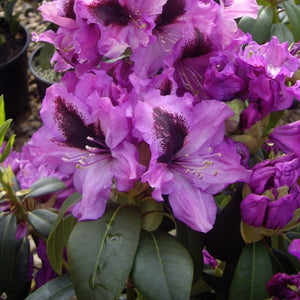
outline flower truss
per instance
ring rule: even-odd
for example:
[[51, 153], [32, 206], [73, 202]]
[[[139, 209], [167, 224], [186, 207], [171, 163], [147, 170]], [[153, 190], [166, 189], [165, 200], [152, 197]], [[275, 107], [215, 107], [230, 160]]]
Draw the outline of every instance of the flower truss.
[[[237, 261], [242, 250], [257, 247], [259, 253], [268, 255], [264, 249], [274, 249], [275, 240], [299, 225], [300, 211], [300, 121], [277, 126], [282, 112], [292, 107], [300, 98], [300, 81], [292, 79], [299, 68], [298, 46], [289, 47], [287, 42], [281, 43], [275, 35], [262, 45], [256, 42], [249, 33], [242, 32], [237, 26], [236, 19], [241, 17], [256, 18], [258, 11], [256, 1], [230, 0], [158, 0], [55, 0], [43, 3], [40, 9], [45, 19], [59, 26], [57, 31], [48, 30], [39, 36], [33, 34], [34, 40], [52, 43], [57, 48], [52, 60], [57, 71], [65, 71], [64, 78], [47, 89], [40, 112], [43, 125], [19, 154], [12, 151], [5, 163], [11, 166], [22, 189], [29, 189], [36, 180], [51, 176], [62, 180], [66, 187], [57, 197], [54, 207], [65, 209], [65, 199], [75, 191], [81, 195], [80, 200], [62, 211], [82, 224], [99, 224], [104, 220], [106, 237], [121, 240], [119, 233], [108, 233], [116, 221], [105, 221], [113, 203], [121, 204], [112, 218], [128, 204], [139, 209], [142, 215], [140, 244], [149, 232], [155, 237], [158, 229], [167, 228], [179, 238], [182, 225], [202, 239], [201, 262], [194, 261], [194, 276], [198, 276], [196, 266], [202, 265], [203, 252], [205, 265], [213, 266], [207, 272], [223, 272], [224, 266], [221, 261]], [[67, 251], [71, 267], [71, 277], [77, 294], [84, 298], [85, 292], [102, 288], [101, 268], [105, 269], [101, 254], [107, 241], [100, 244], [95, 267], [89, 272], [88, 287], [78, 285], [77, 279], [87, 274], [72, 277], [72, 271], [77, 270], [73, 231]], [[273, 273], [264, 281], [263, 292], [275, 297], [299, 297], [299, 275], [280, 272], [268, 282]], [[155, 299], [151, 293], [139, 281], [138, 252], [128, 271], [137, 289], [149, 299]], [[300, 249], [299, 240], [294, 237], [287, 255], [299, 257]], [[232, 278], [232, 288], [228, 293], [231, 299], [237, 299], [238, 275]], [[45, 259], [45, 243], [41, 242], [38, 250]], [[106, 294], [100, 295], [106, 299], [114, 299]], [[228, 251], [231, 242], [237, 247]], [[243, 264], [239, 262], [236, 268], [238, 272]], [[46, 199], [39, 199], [37, 203], [43, 204]], [[240, 260], [247, 254], [243, 250]], [[164, 216], [172, 223], [171, 228]], [[52, 277], [48, 273], [40, 276]], [[7, 203], [5, 210], [10, 211]]]

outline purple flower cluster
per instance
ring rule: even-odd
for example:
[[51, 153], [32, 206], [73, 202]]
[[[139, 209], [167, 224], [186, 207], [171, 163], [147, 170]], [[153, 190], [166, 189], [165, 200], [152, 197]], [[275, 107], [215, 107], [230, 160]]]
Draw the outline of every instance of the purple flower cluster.
[[[76, 190], [82, 194], [82, 200], [73, 207], [73, 215], [80, 220], [98, 219], [103, 214], [112, 189], [125, 192], [133, 188], [137, 182], [143, 182], [156, 201], [164, 201], [166, 195], [176, 218], [198, 231], [206, 232], [213, 228], [217, 209], [213, 195], [221, 191], [232, 183], [249, 181], [251, 172], [247, 167], [248, 150], [243, 145], [235, 142], [226, 134], [225, 121], [235, 115], [226, 102], [238, 98], [244, 104], [236, 130], [242, 132], [272, 112], [290, 107], [295, 96], [300, 98], [299, 82], [292, 86], [286, 85], [286, 77], [292, 77], [299, 67], [298, 59], [291, 54], [286, 43], [282, 44], [274, 37], [268, 44], [259, 45], [238, 29], [234, 19], [243, 15], [256, 17], [258, 8], [256, 2], [240, 0], [215, 2], [211, 0], [160, 0], [156, 1], [116, 0], [58, 0], [44, 3], [41, 7], [44, 19], [58, 25], [57, 32], [47, 31], [34, 39], [51, 43], [58, 49], [51, 60], [56, 61], [55, 69], [66, 72], [62, 80], [49, 88], [43, 101], [41, 112], [43, 126], [32, 138], [21, 154], [19, 180], [28, 167], [34, 178], [52, 175], [68, 182], [69, 191]], [[299, 172], [298, 159], [289, 157], [283, 161], [264, 162], [272, 170], [262, 190], [269, 188], [277, 200], [281, 186], [287, 186], [291, 213], [298, 205], [294, 199], [299, 187], [295, 182]], [[275, 178], [280, 170], [279, 164], [292, 168], [295, 181], [282, 184], [281, 174], [278, 183]], [[257, 166], [250, 181], [250, 187], [255, 186], [255, 177], [261, 166]], [[264, 201], [266, 207], [279, 201]], [[264, 192], [254, 190], [255, 197], [259, 197]], [[267, 227], [275, 228], [278, 224], [268, 223]], [[259, 217], [259, 227], [263, 224], [264, 217]], [[49, 174], [42, 174], [44, 167]], [[26, 160], [31, 162], [27, 167]]]
[[281, 229], [293, 219], [295, 209], [300, 208], [300, 188], [298, 183], [298, 179], [300, 175], [300, 159], [293, 153], [291, 153], [272, 160], [266, 160], [253, 167], [249, 185], [251, 193], [247, 195], [240, 205], [242, 220], [249, 225], [260, 227], [262, 226], [269, 229]]
[[283, 273], [276, 273], [268, 283], [266, 287], [267, 292], [271, 296], [273, 300], [287, 299], [288, 300], [296, 300], [300, 299], [300, 273], [294, 275], [290, 275]]

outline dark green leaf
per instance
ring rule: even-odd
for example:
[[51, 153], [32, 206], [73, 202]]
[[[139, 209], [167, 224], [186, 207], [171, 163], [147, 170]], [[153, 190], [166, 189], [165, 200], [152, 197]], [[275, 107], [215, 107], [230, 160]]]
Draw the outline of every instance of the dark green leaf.
[[17, 247], [15, 265], [15, 273], [14, 278], [15, 288], [22, 290], [23, 287], [27, 278], [28, 272], [29, 263], [30, 249], [30, 245], [27, 237], [26, 237], [19, 239], [17, 243]]
[[290, 45], [294, 40], [293, 35], [292, 33], [286, 25], [281, 23], [275, 23], [277, 24], [272, 24], [272, 26], [270, 32], [270, 38], [273, 36], [277, 36], [277, 37], [281, 43], [285, 42], [287, 40]]
[[243, 16], [245, 17], [242, 17], [238, 23], [238, 27], [245, 33], [250, 33], [255, 23], [255, 19], [248, 16]]
[[10, 21], [12, 18], [14, 8], [17, 1], [18, 0], [8, 0], [5, 5], [5, 18]]
[[50, 211], [46, 209], [36, 209], [28, 213], [27, 218], [29, 222], [33, 227], [36, 232], [40, 235], [45, 238], [47, 238], [51, 230], [51, 228], [55, 221], [57, 216], [57, 214]]
[[105, 214], [99, 219], [95, 221], [83, 221], [76, 224], [69, 238], [67, 248], [68, 258], [72, 279], [76, 294], [79, 299], [99, 299], [112, 300], [120, 295], [124, 286], [126, 280], [130, 272], [138, 244], [139, 236], [141, 225], [141, 217], [137, 208], [133, 206], [125, 205], [118, 206], [114, 205], [107, 205]]
[[39, 58], [39, 64], [44, 70], [49, 69], [51, 65], [50, 61], [55, 51], [53, 44], [45, 43], [44, 43], [42, 47], [40, 49], [39, 55], [38, 60]]
[[289, 20], [289, 25], [290, 23], [292, 33], [295, 41], [299, 41], [300, 39], [300, 29], [299, 31], [300, 25], [300, 8], [296, 5], [294, 3], [290, 3], [286, 1], [284, 1], [283, 4], [284, 8]]
[[250, 33], [255, 41], [260, 44], [262, 44], [266, 42], [269, 36], [269, 33], [272, 25], [273, 17], [273, 11], [272, 7], [268, 6], [267, 7], [263, 7], [260, 11], [258, 16]]
[[297, 271], [290, 260], [286, 252], [283, 251], [279, 249], [273, 248], [272, 248], [269, 250], [273, 268], [273, 273], [286, 273], [288, 274], [297, 273]]
[[12, 282], [13, 278], [16, 249], [17, 240], [16, 242], [16, 218], [14, 214], [10, 214], [5, 216], [0, 219], [0, 278], [9, 282]]
[[269, 122], [265, 132], [263, 133], [266, 135], [270, 134], [270, 131], [274, 128], [275, 128], [280, 119], [282, 118], [284, 111], [275, 111], [271, 113], [270, 116]]
[[76, 203], [81, 200], [81, 196], [79, 193], [75, 193], [66, 199], [60, 209], [56, 219], [51, 229], [47, 242], [47, 255], [50, 263], [54, 271], [61, 275], [62, 270], [63, 258], [63, 252], [64, 248], [67, 244], [68, 238], [76, 222], [76, 219], [70, 215], [64, 219], [64, 215], [69, 208]]
[[72, 298], [75, 294], [70, 275], [67, 273], [48, 282], [42, 286], [33, 293], [28, 296], [25, 300], [68, 300]]
[[166, 300], [170, 299], [174, 300], [189, 299], [193, 277], [193, 262], [188, 252], [182, 244], [172, 236], [164, 232], [159, 231], [151, 233], [142, 230], [139, 246], [136, 255], [131, 275], [131, 279], [144, 298], [151, 300], [163, 299]]
[[294, 239], [300, 239], [300, 233], [298, 232], [288, 232], [284, 234], [288, 238], [283, 240], [283, 247], [287, 254], [290, 260], [293, 264], [296, 269], [296, 270], [300, 270], [300, 265], [299, 261], [297, 257], [293, 255], [288, 252], [288, 248], [290, 244], [290, 240], [291, 241]]
[[272, 267], [268, 252], [262, 242], [259, 242], [245, 245], [242, 251], [233, 279], [230, 289], [229, 299], [234, 300], [238, 299], [249, 300], [265, 299], [269, 295], [267, 295], [265, 287], [268, 282], [271, 278], [273, 274], [272, 271]]
[[64, 183], [60, 180], [54, 177], [46, 177], [48, 178], [43, 178], [35, 182], [30, 188], [32, 191], [26, 196], [29, 197], [37, 197], [56, 192], [65, 188], [66, 187]]
[[9, 299], [16, 300], [23, 299], [23, 295], [27, 277], [29, 264], [30, 246], [27, 237], [23, 237], [17, 241], [16, 250], [16, 254], [14, 268], [14, 273], [11, 281], [10, 282], [6, 280], [0, 279], [0, 294], [5, 291]]
[[203, 264], [203, 259], [202, 250], [204, 246], [203, 235], [202, 233], [193, 230], [185, 224], [181, 222], [177, 221], [177, 225], [176, 238], [185, 246], [189, 253], [193, 261], [194, 269], [194, 277], [193, 282], [194, 282], [199, 279], [202, 274]]
[[148, 231], [153, 231], [157, 230], [160, 225], [161, 224], [163, 219], [163, 215], [162, 213], [164, 209], [162, 203], [156, 201], [152, 198], [147, 198], [149, 199], [144, 199], [140, 204], [139, 208], [142, 215], [142, 228]]

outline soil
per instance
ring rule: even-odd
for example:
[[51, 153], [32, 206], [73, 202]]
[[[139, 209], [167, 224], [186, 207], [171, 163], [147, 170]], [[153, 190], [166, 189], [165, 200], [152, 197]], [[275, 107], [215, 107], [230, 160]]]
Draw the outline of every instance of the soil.
[[0, 27], [3, 31], [1, 32], [4, 36], [5, 41], [3, 45], [0, 46], [0, 65], [5, 63], [9, 61], [10, 59], [14, 57], [21, 51], [24, 46], [26, 41], [26, 37], [21, 27], [20, 28], [17, 33], [13, 34], [11, 33], [9, 29], [9, 25], [4, 23], [4, 19], [0, 19]]

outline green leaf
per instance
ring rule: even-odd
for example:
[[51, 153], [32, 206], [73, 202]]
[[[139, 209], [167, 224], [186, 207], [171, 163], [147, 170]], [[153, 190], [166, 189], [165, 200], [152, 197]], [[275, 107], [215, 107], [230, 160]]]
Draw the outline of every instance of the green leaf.
[[200, 278], [202, 274], [203, 264], [203, 259], [202, 250], [204, 246], [203, 236], [204, 235], [199, 232], [193, 230], [188, 226], [182, 222], [176, 221], [177, 226], [176, 237], [186, 248], [188, 251], [193, 261], [194, 269], [194, 278], [193, 282], [194, 282]]
[[285, 42], [287, 40], [290, 45], [294, 40], [294, 38], [292, 33], [286, 25], [281, 23], [275, 23], [277, 24], [272, 24], [272, 26], [270, 32], [270, 37], [274, 36], [278, 36], [277, 37], [281, 43]]
[[255, 41], [260, 44], [262, 44], [266, 42], [269, 36], [269, 33], [272, 25], [273, 17], [273, 11], [272, 7], [268, 6], [267, 7], [263, 7], [260, 11], [258, 16], [250, 33]]
[[248, 300], [264, 299], [268, 296], [266, 292], [265, 286], [273, 275], [272, 271], [272, 267], [269, 255], [267, 250], [262, 242], [259, 242], [245, 245], [242, 251], [232, 282], [230, 289], [229, 300], [241, 299]]
[[267, 6], [271, 6], [272, 4], [267, 0], [257, 0], [257, 4], [260, 5]]
[[25, 285], [27, 279], [29, 263], [30, 247], [27, 237], [23, 237], [25, 238], [20, 238], [17, 242], [16, 249], [16, 253], [14, 267], [14, 273], [11, 281], [0, 279], [0, 294], [5, 291], [9, 299], [23, 299], [23, 293]]
[[293, 274], [297, 273], [297, 271], [295, 267], [293, 265], [288, 256], [288, 254], [281, 250], [276, 248], [271, 248], [269, 251], [272, 263], [273, 269], [273, 273], [282, 273]]
[[63, 218], [67, 210], [73, 205], [81, 200], [81, 195], [78, 193], [74, 193], [65, 200], [60, 209], [56, 219], [51, 229], [49, 236], [47, 240], [47, 255], [50, 263], [52, 267], [55, 272], [61, 275], [63, 262], [63, 252], [64, 248], [67, 244], [67, 241], [72, 230], [76, 222], [76, 219], [70, 215], [65, 218]]
[[75, 293], [71, 279], [70, 275], [67, 273], [63, 275], [54, 279], [53, 279], [42, 286], [34, 292], [28, 296], [25, 300], [64, 300], [71, 299], [75, 294]]
[[53, 44], [48, 43], [44, 43], [40, 50], [38, 58], [39, 61], [38, 62], [41, 67], [45, 70], [50, 68], [51, 64], [50, 61], [55, 51]]
[[15, 215], [11, 214], [5, 216], [0, 219], [0, 278], [9, 282], [12, 282], [13, 278], [15, 258], [17, 241], [16, 240], [16, 227], [17, 223]]
[[107, 205], [105, 214], [99, 219], [95, 221], [83, 221], [76, 224], [69, 238], [67, 247], [68, 259], [72, 280], [78, 299], [103, 299], [107, 300], [114, 299], [120, 295], [130, 272], [138, 244], [141, 225], [141, 217], [137, 207], [126, 205]]
[[142, 215], [142, 228], [148, 231], [153, 231], [157, 230], [161, 223], [163, 219], [163, 215], [162, 212], [164, 211], [162, 203], [154, 200], [153, 198], [147, 198], [149, 199], [144, 199], [140, 204], [140, 211]]
[[296, 5], [294, 3], [290, 3], [286, 1], [284, 1], [283, 4], [284, 8], [289, 20], [289, 25], [290, 23], [292, 33], [295, 41], [299, 41], [300, 39], [300, 30], [299, 32], [300, 24], [300, 8]]
[[131, 274], [131, 279], [141, 294], [148, 300], [155, 300], [159, 299], [170, 300], [174, 300], [189, 299], [193, 277], [193, 262], [186, 248], [177, 240], [172, 236], [164, 232], [158, 231], [151, 233], [142, 230], [139, 246], [136, 255]]
[[35, 209], [27, 214], [27, 218], [29, 222], [33, 227], [36, 232], [43, 237], [46, 238], [48, 237], [51, 230], [51, 228], [55, 221], [57, 216], [57, 214], [46, 209]]
[[14, 133], [13, 135], [11, 135], [7, 143], [6, 144], [4, 149], [1, 155], [0, 156], [0, 163], [3, 163], [9, 154], [13, 145], [15, 137]]
[[15, 5], [17, 1], [18, 0], [8, 0], [5, 5], [5, 18], [10, 21], [12, 18], [13, 13]]
[[5, 107], [4, 96], [2, 95], [0, 95], [0, 127], [5, 121]]
[[245, 17], [242, 17], [238, 23], [238, 27], [245, 33], [250, 33], [255, 23], [255, 19], [248, 16], [243, 16]]
[[290, 242], [294, 239], [300, 239], [300, 234], [299, 232], [295, 232], [291, 231], [284, 234], [286, 235], [287, 239], [283, 239], [283, 247], [287, 254], [290, 260], [293, 264], [296, 269], [296, 270], [300, 270], [300, 263], [297, 257], [293, 255], [288, 252], [288, 248], [290, 244]]
[[0, 146], [1, 146], [5, 137], [5, 135], [12, 121], [12, 119], [9, 119], [5, 121], [0, 127]]
[[35, 182], [30, 188], [32, 191], [26, 196], [29, 197], [37, 197], [53, 193], [63, 189], [66, 187], [63, 181], [60, 180], [54, 177], [46, 177], [48, 178], [43, 178]]

